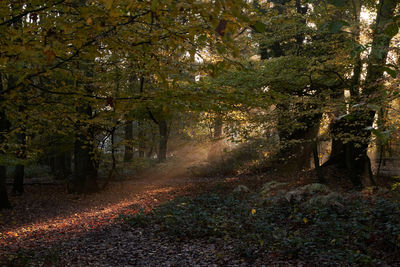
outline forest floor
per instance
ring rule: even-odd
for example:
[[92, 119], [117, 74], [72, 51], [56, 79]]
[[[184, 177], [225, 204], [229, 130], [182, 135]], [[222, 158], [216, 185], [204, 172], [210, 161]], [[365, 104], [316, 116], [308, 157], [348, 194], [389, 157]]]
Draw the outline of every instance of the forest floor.
[[[25, 187], [26, 193], [22, 196], [12, 196], [11, 200], [14, 206], [13, 210], [0, 212], [0, 263], [14, 265], [32, 264], [37, 260], [47, 262], [57, 260], [60, 265], [68, 264], [91, 265], [113, 265], [134, 264], [142, 260], [139, 255], [159, 258], [158, 263], [149, 259], [149, 265], [158, 265], [163, 257], [166, 261], [169, 257], [165, 251], [158, 253], [157, 248], [164, 250], [161, 243], [150, 233], [144, 233], [139, 229], [131, 229], [125, 226], [123, 221], [119, 217], [123, 214], [137, 213], [137, 205], [145, 210], [149, 210], [163, 202], [174, 198], [178, 195], [192, 194], [212, 184], [206, 181], [195, 181], [183, 178], [168, 181], [162, 180], [145, 181], [147, 180], [112, 182], [103, 192], [87, 195], [75, 195], [67, 194], [65, 186], [61, 185], [29, 185]], [[177, 257], [176, 251], [170, 251], [171, 257]]]
[[[299, 174], [297, 178], [279, 176], [273, 177], [269, 175], [257, 176], [198, 178], [190, 178], [182, 173], [167, 177], [158, 176], [156, 171], [139, 179], [111, 182], [103, 192], [87, 195], [67, 194], [65, 186], [59, 185], [27, 185], [25, 195], [10, 197], [15, 209], [11, 211], [2, 211], [0, 215], [0, 264], [7, 266], [194, 266], [311, 266], [321, 263], [316, 257], [314, 263], [295, 257], [280, 257], [275, 253], [258, 254], [256, 260], [250, 258], [238, 251], [236, 238], [210, 238], [206, 235], [187, 238], [180, 234], [169, 235], [161, 233], [159, 224], [141, 218], [161, 204], [186, 196], [194, 197], [208, 192], [214, 188], [219, 188], [220, 192], [232, 192], [240, 183], [253, 190], [272, 180], [286, 181], [291, 186], [299, 186], [312, 183], [315, 178], [306, 173]], [[343, 185], [341, 190], [348, 190], [347, 185]], [[173, 225], [179, 231], [180, 225]], [[163, 218], [171, 215], [164, 213]], [[129, 219], [135, 217], [134, 223]]]
[[[183, 242], [179, 238], [175, 240], [157, 234], [157, 229], [137, 227], [132, 228], [121, 217], [137, 214], [138, 210], [149, 211], [164, 202], [172, 200], [177, 197], [187, 195], [194, 196], [204, 192], [218, 184], [223, 184], [231, 189], [245, 180], [250, 181], [255, 180], [259, 183], [260, 177], [228, 177], [202, 178], [189, 178], [181, 173], [172, 177], [157, 178], [153, 172], [150, 180], [146, 176], [136, 180], [119, 181], [110, 183], [104, 191], [95, 194], [85, 195], [67, 194], [65, 185], [26, 185], [24, 196], [11, 196], [11, 200], [14, 206], [13, 210], [1, 211], [0, 216], [0, 263], [7, 266], [62, 266], [66, 265], [93, 266], [191, 266], [196, 265], [207, 266], [216, 263], [216, 259], [231, 265], [247, 265], [242, 259], [227, 255], [222, 258], [217, 252], [215, 243], [204, 239], [187, 240]], [[283, 265], [287, 266], [289, 262], [284, 260]], [[275, 264], [280, 265], [278, 260]]]

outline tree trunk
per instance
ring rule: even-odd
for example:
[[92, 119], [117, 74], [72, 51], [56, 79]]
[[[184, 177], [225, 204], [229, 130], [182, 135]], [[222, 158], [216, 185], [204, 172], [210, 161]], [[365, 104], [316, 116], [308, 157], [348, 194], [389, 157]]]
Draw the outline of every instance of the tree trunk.
[[[72, 183], [72, 187], [70, 192], [85, 193], [90, 193], [98, 191], [99, 189], [97, 182], [97, 166], [94, 157], [94, 133], [92, 127], [87, 125], [77, 124], [77, 131], [74, 148], [74, 177]], [[83, 112], [88, 116], [92, 116], [92, 110], [89, 104], [85, 109], [79, 108], [78, 111]]]
[[159, 144], [159, 149], [158, 160], [161, 162], [165, 161], [167, 157], [167, 150], [168, 134], [168, 130], [167, 121], [164, 119], [160, 119], [158, 123], [160, 137]]
[[[296, 106], [295, 110], [288, 112], [290, 108], [285, 104], [280, 104], [277, 108], [279, 113], [278, 122], [278, 132], [281, 145], [281, 148], [277, 156], [277, 163], [280, 165], [284, 165], [287, 170], [297, 171], [306, 168], [310, 168], [311, 161], [319, 130], [320, 122], [322, 114], [318, 112], [311, 114], [315, 108], [307, 105], [303, 106]], [[292, 129], [289, 127], [295, 122], [299, 123], [303, 126]], [[297, 113], [304, 113], [304, 111], [309, 111], [304, 115], [298, 116]]]
[[74, 174], [74, 179], [72, 182], [72, 192], [81, 193], [90, 193], [98, 191], [97, 178], [97, 170], [95, 162], [92, 155], [93, 151], [93, 147], [89, 145], [87, 141], [81, 139], [85, 137], [80, 134], [75, 142], [74, 154], [74, 167], [75, 165]]
[[138, 130], [139, 148], [139, 158], [144, 158], [145, 154], [146, 145], [145, 144], [145, 136], [144, 121], [138, 121], [137, 128], [138, 126]]
[[[367, 153], [371, 135], [371, 131], [367, 129], [373, 125], [375, 114], [374, 110], [369, 109], [367, 105], [362, 105], [352, 110], [349, 114], [334, 122], [330, 129], [334, 136], [348, 136], [350, 140], [342, 138], [336, 138], [336, 142], [332, 146], [332, 152], [329, 163], [333, 163], [339, 166], [345, 166], [349, 172], [351, 181], [355, 187], [361, 188], [363, 178], [368, 178], [371, 184], [376, 184], [372, 176], [371, 163]], [[381, 84], [381, 80], [384, 71], [383, 66], [385, 65], [389, 46], [391, 39], [384, 31], [387, 26], [392, 20], [397, 2], [396, 0], [381, 0], [379, 3], [371, 50], [368, 61], [367, 74], [363, 88], [362, 97], [368, 100], [372, 99], [376, 100]], [[359, 81], [359, 76], [352, 79]], [[359, 74], [356, 69], [355, 74]], [[357, 88], [354, 83], [353, 88]]]
[[0, 166], [0, 210], [3, 209], [7, 209], [12, 208], [11, 203], [9, 202], [6, 184], [6, 167], [1, 165]]
[[51, 169], [51, 173], [53, 174], [55, 180], [63, 180], [69, 175], [72, 173], [71, 164], [72, 166], [72, 155], [71, 151], [63, 151], [51, 157], [49, 161], [49, 165]]
[[[14, 175], [14, 177], [12, 193], [16, 195], [22, 195], [24, 192], [24, 186], [23, 188], [24, 180], [24, 165], [20, 163], [15, 166]], [[26, 147], [26, 140], [25, 142], [26, 135], [23, 128], [23, 133], [21, 133], [17, 134], [17, 139], [20, 146], [20, 151], [18, 151], [17, 155], [17, 159], [22, 160], [26, 159], [26, 150], [25, 145]]]
[[151, 156], [152, 156], [155, 149], [156, 143], [156, 132], [155, 134], [154, 129], [155, 128], [151, 127], [151, 133], [150, 131], [151, 137], [151, 141], [150, 148], [147, 153], [147, 158], [151, 158]]
[[24, 181], [24, 165], [20, 164], [19, 164], [15, 166], [14, 173], [14, 178], [12, 192], [15, 195], [21, 195], [24, 193], [24, 189], [23, 185]]
[[110, 171], [114, 172], [116, 169], [116, 165], [115, 148], [115, 132], [116, 128], [114, 126], [111, 131], [111, 148], [112, 164], [112, 170]]
[[319, 183], [324, 183], [325, 181], [324, 176], [321, 169], [319, 159], [318, 147], [318, 143], [316, 140], [313, 145], [313, 153], [314, 165], [316, 173], [318, 180]]
[[[6, 182], [7, 175], [6, 170], [6, 166], [2, 165], [0, 165], [0, 209], [7, 208], [11, 208], [11, 205], [9, 201], [8, 196]], [[0, 147], [1, 147], [0, 151], [0, 155], [3, 155], [5, 150], [6, 150], [6, 146], [5, 142], [6, 140], [5, 133], [8, 132], [9, 126], [9, 122], [6, 117], [5, 115], [5, 111], [2, 109], [0, 109]], [[3, 89], [3, 81], [1, 73], [0, 74], [0, 97], [3, 101], [3, 95], [2, 97]]]
[[223, 122], [221, 114], [217, 114], [216, 118], [214, 119], [213, 132], [213, 137], [212, 144], [209, 151], [208, 150], [207, 160], [211, 163], [220, 160], [221, 155], [221, 141], [223, 126]]
[[[6, 183], [7, 175], [6, 170], [6, 166], [2, 165], [0, 165], [0, 209], [8, 208], [12, 208], [11, 203], [9, 202]], [[5, 113], [2, 109], [2, 111], [0, 111], [0, 144], [3, 149], [5, 146], [4, 142], [5, 142], [4, 132], [8, 131], [9, 126], [9, 122], [8, 121], [5, 117]], [[1, 75], [0, 77], [0, 94], [2, 90], [2, 88]]]
[[128, 142], [125, 144], [124, 161], [124, 162], [128, 162], [132, 160], [133, 156], [133, 148], [131, 144], [133, 137], [133, 128], [132, 121], [128, 121], [126, 125], [125, 126], [125, 142]]
[[68, 151], [66, 152], [65, 153], [65, 172], [66, 176], [64, 177], [66, 177], [71, 174], [72, 174], [72, 151]]

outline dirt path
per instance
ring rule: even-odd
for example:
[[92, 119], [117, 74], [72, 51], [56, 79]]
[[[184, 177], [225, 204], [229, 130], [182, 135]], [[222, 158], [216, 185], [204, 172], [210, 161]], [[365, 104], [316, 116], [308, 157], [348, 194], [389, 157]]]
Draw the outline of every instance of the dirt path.
[[[3, 214], [2, 217], [9, 216], [15, 220], [13, 224], [1, 224], [0, 254], [0, 265], [11, 266], [221, 266], [253, 266], [236, 256], [232, 245], [229, 240], [211, 241], [206, 239], [186, 240], [172, 239], [157, 232], [157, 226], [151, 226], [144, 229], [130, 226], [117, 217], [121, 214], [133, 214], [137, 212], [138, 207], [148, 210], [161, 203], [172, 199], [180, 195], [201, 193], [222, 180], [216, 179], [209, 180], [192, 178], [175, 178], [167, 182], [162, 179], [154, 180], [149, 185], [143, 181], [114, 183], [104, 192], [87, 196], [74, 196], [68, 195], [59, 188], [37, 187], [28, 188], [28, 192], [20, 202], [13, 214]], [[264, 262], [269, 266], [291, 266], [290, 262]], [[233, 179], [224, 179], [227, 183], [231, 184]]]
[[10, 198], [14, 206], [14, 211], [2, 211], [0, 215], [0, 265], [11, 266], [196, 266], [213, 266], [216, 262], [239, 266], [246, 265], [242, 260], [222, 255], [216, 246], [224, 246], [223, 251], [230, 251], [230, 246], [223, 240], [218, 244], [205, 240], [175, 240], [159, 235], [153, 226], [143, 229], [129, 226], [118, 217], [122, 214], [135, 214], [140, 209], [149, 210], [165, 201], [171, 200], [178, 196], [203, 192], [222, 180], [216, 178], [210, 179], [189, 178], [187, 170], [195, 161], [189, 158], [170, 164], [162, 164], [157, 168], [143, 174], [141, 179], [111, 183], [104, 191], [89, 195], [68, 195], [64, 186], [60, 185], [40, 186], [36, 185], [26, 186], [26, 192], [23, 196]]
[[[163, 179], [153, 179], [150, 184], [144, 180], [134, 182], [129, 181], [110, 184], [106, 191], [88, 196], [68, 195], [62, 186], [27, 186], [27, 193], [22, 197], [12, 197], [15, 207], [13, 211], [2, 212], [1, 216], [0, 237], [0, 258], [13, 257], [22, 251], [29, 249], [35, 249], [44, 253], [50, 254], [62, 247], [62, 253], [56, 252], [66, 262], [74, 262], [74, 257], [85, 258], [85, 251], [99, 251], [103, 249], [109, 251], [110, 246], [114, 249], [120, 247], [115, 244], [111, 246], [108, 242], [125, 243], [130, 246], [134, 243], [140, 246], [142, 235], [123, 227], [123, 223], [117, 219], [120, 214], [129, 213], [135, 213], [139, 207], [148, 210], [164, 201], [173, 199], [178, 195], [185, 194], [205, 184], [186, 178], [173, 179], [169, 178], [168, 182]], [[89, 261], [94, 255], [86, 255]], [[132, 237], [133, 241], [125, 240]], [[107, 257], [108, 261], [114, 257]], [[96, 236], [97, 241], [92, 240]], [[122, 231], [123, 228], [129, 232]], [[125, 252], [133, 253], [129, 250]]]

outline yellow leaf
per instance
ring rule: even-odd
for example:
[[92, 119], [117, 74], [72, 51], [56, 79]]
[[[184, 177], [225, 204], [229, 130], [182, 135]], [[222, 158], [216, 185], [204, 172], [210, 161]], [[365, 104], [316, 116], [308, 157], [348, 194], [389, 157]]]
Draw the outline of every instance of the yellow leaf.
[[252, 216], [253, 215], [256, 213], [256, 209], [252, 209], [251, 212]]
[[88, 25], [92, 24], [92, 19], [90, 16], [86, 21], [87, 26]]
[[303, 218], [303, 221], [306, 225], [308, 223], [308, 219], [307, 218]]
[[111, 9], [113, 2], [113, 0], [103, 0], [105, 5], [106, 9]]
[[151, 11], [153, 11], [153, 12], [157, 10], [158, 4], [158, 0], [155, 0], [151, 1]]
[[118, 9], [114, 8], [115, 9], [110, 10], [109, 15], [112, 17], [117, 17], [122, 14], [120, 12]]

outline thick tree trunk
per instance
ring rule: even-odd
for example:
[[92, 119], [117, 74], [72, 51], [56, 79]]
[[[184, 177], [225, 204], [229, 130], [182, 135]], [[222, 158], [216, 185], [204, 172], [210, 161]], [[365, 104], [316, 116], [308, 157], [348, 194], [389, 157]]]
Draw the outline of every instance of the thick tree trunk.
[[349, 114], [340, 118], [339, 120], [335, 120], [331, 125], [331, 133], [333, 136], [332, 149], [330, 159], [323, 165], [334, 165], [340, 168], [345, 168], [349, 173], [351, 182], [355, 188], [361, 188], [363, 184], [363, 181], [366, 177], [372, 185], [375, 184], [372, 176], [371, 163], [367, 154], [371, 133], [366, 127], [373, 124], [374, 116], [374, 111], [358, 110], [354, 110]]
[[[289, 108], [285, 103], [277, 107], [279, 112], [278, 125], [278, 133], [281, 144], [281, 148], [277, 156], [279, 166], [280, 165], [284, 165], [287, 170], [295, 171], [304, 169], [305, 168], [310, 168], [311, 161], [319, 130], [320, 121], [322, 117], [322, 113], [311, 114], [313, 108], [308, 106], [297, 107], [299, 113], [306, 111], [311, 113], [297, 117], [295, 110], [288, 113]], [[294, 129], [289, 128], [294, 124], [294, 122], [300, 123], [303, 127], [298, 127]]]
[[[24, 182], [25, 166], [22, 164], [18, 164], [15, 166], [14, 175], [14, 179], [13, 184], [12, 193], [16, 195], [22, 195], [24, 192], [24, 188], [23, 186]], [[26, 158], [26, 147], [25, 149], [26, 144], [25, 137], [26, 139], [26, 135], [24, 132], [22, 133], [17, 134], [17, 139], [20, 146], [20, 151], [18, 151], [17, 156], [18, 159], [23, 160]]]
[[160, 138], [159, 143], [159, 147], [158, 160], [161, 162], [165, 161], [167, 157], [167, 152], [168, 132], [168, 127], [167, 122], [165, 119], [161, 119], [158, 123]]
[[98, 191], [97, 176], [97, 170], [95, 162], [92, 155], [93, 151], [93, 147], [89, 145], [87, 141], [82, 140], [83, 136], [78, 136], [75, 142], [74, 155], [74, 167], [75, 165], [74, 174], [74, 178], [72, 182], [72, 188], [71, 192], [82, 193], [90, 193]]
[[0, 166], [0, 210], [3, 209], [7, 209], [12, 208], [11, 203], [9, 202], [6, 184], [6, 167], [1, 165]]
[[72, 151], [69, 151], [65, 152], [65, 170], [66, 178], [67, 176], [72, 174]]
[[58, 180], [63, 180], [69, 175], [72, 173], [71, 166], [72, 157], [70, 151], [60, 152], [59, 154], [52, 157], [51, 162], [51, 169], [55, 179]]
[[15, 195], [21, 195], [24, 193], [24, 189], [23, 185], [24, 181], [24, 169], [25, 171], [24, 165], [20, 164], [19, 164], [15, 166], [14, 173], [14, 178], [12, 192]]
[[[6, 166], [2, 165], [0, 165], [0, 209], [2, 209], [7, 208], [7, 209], [12, 207], [8, 197], [6, 182], [7, 174], [6, 170]], [[1, 148], [1, 152], [5, 146], [4, 141], [5, 143], [5, 139], [4, 134], [9, 128], [9, 123], [5, 116], [4, 110], [0, 111], [0, 143], [2, 150]], [[0, 94], [2, 91], [2, 83], [1, 74], [0, 77]]]
[[[2, 165], [0, 165], [0, 209], [7, 208], [11, 208], [11, 205], [9, 201], [8, 196], [6, 182], [7, 175], [6, 170], [6, 166]], [[6, 147], [5, 143], [6, 139], [4, 135], [8, 131], [9, 127], [9, 122], [6, 117], [3, 109], [1, 109], [0, 112], [0, 154], [3, 154]], [[3, 94], [3, 81], [1, 73], [0, 74], [0, 97], [3, 101], [2, 92]]]
[[131, 144], [133, 137], [133, 128], [132, 121], [128, 121], [124, 128], [125, 132], [125, 141], [129, 143], [127, 143], [125, 144], [124, 161], [124, 162], [128, 162], [132, 160], [133, 156], [133, 148]]
[[[94, 135], [93, 130], [91, 126], [83, 125], [77, 125], [77, 131], [74, 148], [74, 175], [72, 183], [72, 188], [70, 188], [69, 192], [86, 193], [90, 193], [98, 191], [99, 189], [97, 182], [97, 166], [94, 157]], [[84, 112], [88, 116], [92, 116], [92, 110], [89, 104], [85, 109], [79, 108], [80, 112]]]
[[[332, 153], [328, 164], [335, 164], [347, 168], [350, 174], [350, 178], [354, 186], [359, 188], [362, 187], [362, 182], [366, 177], [372, 185], [375, 183], [372, 176], [371, 163], [367, 153], [371, 135], [371, 131], [367, 129], [373, 125], [375, 114], [374, 110], [369, 109], [367, 105], [363, 105], [352, 110], [349, 114], [334, 122], [331, 126], [331, 131], [336, 138], [332, 145]], [[368, 61], [367, 74], [361, 97], [370, 100], [379, 95], [379, 90], [381, 85], [380, 81], [383, 75], [383, 66], [385, 66], [389, 45], [392, 38], [385, 33], [385, 29], [392, 21], [395, 8], [397, 4], [397, 0], [381, 0], [379, 3], [371, 50]], [[353, 94], [357, 94], [359, 85], [356, 85], [354, 81], [360, 81], [359, 77], [353, 77]], [[359, 75], [359, 66], [355, 65], [354, 75]]]
[[[97, 171], [98, 165], [95, 160], [95, 151], [94, 147], [95, 141], [94, 127], [87, 121], [93, 118], [93, 110], [90, 102], [88, 103], [84, 103], [76, 108], [77, 113], [83, 120], [78, 120], [76, 124], [74, 150], [74, 173], [73, 175], [72, 186], [69, 191], [79, 193], [90, 193], [98, 191], [99, 187], [97, 183]], [[93, 67], [90, 62], [86, 61], [79, 63], [78, 68], [83, 70], [86, 77], [93, 77]], [[88, 94], [93, 94], [93, 85], [88, 81], [84, 81], [83, 87]]]

